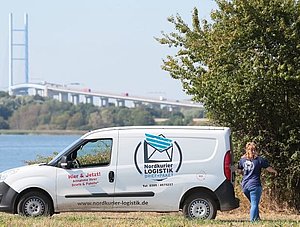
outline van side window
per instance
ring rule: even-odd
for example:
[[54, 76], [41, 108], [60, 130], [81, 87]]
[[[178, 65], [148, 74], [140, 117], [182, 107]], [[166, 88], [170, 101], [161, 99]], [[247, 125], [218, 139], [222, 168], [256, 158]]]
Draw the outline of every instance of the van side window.
[[112, 139], [99, 139], [97, 140], [91, 140], [86, 143], [80, 147], [77, 151], [77, 158], [76, 158], [79, 162], [80, 163], [80, 167], [85, 167], [109, 165], [110, 163], [112, 147]]

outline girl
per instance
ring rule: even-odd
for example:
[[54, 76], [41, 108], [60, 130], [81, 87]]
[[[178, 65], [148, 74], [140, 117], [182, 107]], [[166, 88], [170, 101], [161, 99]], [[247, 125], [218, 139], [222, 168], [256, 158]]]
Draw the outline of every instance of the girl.
[[262, 193], [262, 189], [260, 177], [261, 173], [261, 169], [264, 168], [269, 172], [273, 173], [277, 176], [277, 171], [269, 165], [269, 162], [264, 158], [259, 156], [257, 150], [255, 142], [247, 142], [245, 150], [245, 154], [241, 158], [238, 164], [238, 171], [243, 174], [242, 183], [242, 188], [245, 195], [249, 200], [251, 205], [250, 212], [250, 221], [255, 221], [260, 220], [259, 213], [259, 206], [260, 198]]

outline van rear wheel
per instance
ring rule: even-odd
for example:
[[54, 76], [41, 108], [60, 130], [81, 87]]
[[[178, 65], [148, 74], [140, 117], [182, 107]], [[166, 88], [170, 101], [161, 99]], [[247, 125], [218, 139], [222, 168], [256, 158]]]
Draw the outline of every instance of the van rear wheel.
[[53, 210], [51, 204], [51, 202], [47, 196], [43, 193], [37, 191], [33, 191], [27, 193], [22, 196], [18, 203], [17, 207], [17, 211], [19, 215], [36, 217], [39, 216], [49, 216], [53, 214]]
[[217, 211], [217, 207], [216, 203], [212, 197], [207, 194], [201, 193], [197, 193], [199, 194], [192, 195], [188, 197], [185, 201], [183, 208], [183, 212], [184, 214], [187, 218], [200, 219], [215, 219]]

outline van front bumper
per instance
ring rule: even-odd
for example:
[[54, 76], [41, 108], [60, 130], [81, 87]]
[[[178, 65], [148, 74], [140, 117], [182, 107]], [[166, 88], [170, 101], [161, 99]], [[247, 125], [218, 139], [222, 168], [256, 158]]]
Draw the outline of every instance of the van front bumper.
[[217, 189], [215, 192], [220, 204], [220, 210], [223, 211], [227, 211], [235, 209], [239, 207], [239, 199], [235, 197], [235, 194], [233, 185], [230, 181], [226, 180], [217, 188]]
[[0, 212], [15, 213], [14, 206], [18, 193], [10, 187], [4, 182], [0, 182]]

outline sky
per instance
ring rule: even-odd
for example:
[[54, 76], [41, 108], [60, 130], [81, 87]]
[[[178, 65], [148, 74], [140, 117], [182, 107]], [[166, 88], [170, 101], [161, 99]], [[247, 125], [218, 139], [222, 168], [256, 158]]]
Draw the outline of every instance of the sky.
[[[0, 90], [7, 90], [8, 84], [8, 40], [9, 14], [13, 13], [13, 29], [24, 28], [24, 13], [28, 13], [29, 39], [29, 81], [36, 83], [43, 81], [70, 86], [74, 83], [79, 83], [78, 87], [89, 88], [93, 91], [98, 91], [119, 94], [127, 93], [131, 95], [147, 97], [164, 97], [168, 99], [184, 100], [191, 98], [182, 91], [181, 82], [172, 78], [169, 73], [161, 69], [162, 62], [168, 54], [173, 55], [175, 51], [157, 42], [153, 37], [162, 37], [161, 32], [170, 32], [175, 31], [171, 23], [167, 21], [167, 17], [179, 14], [187, 24], [191, 24], [193, 7], [198, 7], [200, 19], [209, 19], [211, 11], [217, 7], [213, 0], [88, 0], [0, 0]], [[25, 82], [23, 61], [14, 61], [14, 84]], [[22, 42], [22, 33], [14, 32], [15, 42]], [[15, 55], [23, 55], [23, 48], [13, 50]]]

